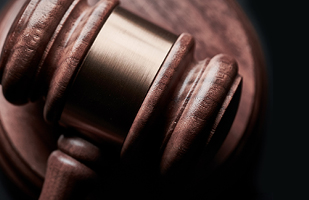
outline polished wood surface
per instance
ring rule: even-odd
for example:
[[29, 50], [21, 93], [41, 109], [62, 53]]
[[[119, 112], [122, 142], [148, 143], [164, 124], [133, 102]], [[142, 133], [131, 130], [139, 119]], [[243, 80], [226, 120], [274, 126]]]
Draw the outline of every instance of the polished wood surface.
[[[97, 143], [93, 138], [89, 140], [100, 148], [81, 142], [82, 139], [60, 137], [58, 141], [58, 149], [51, 154], [47, 167], [47, 159], [51, 152], [56, 149], [56, 139], [66, 131], [56, 125], [47, 125], [43, 120], [44, 101], [40, 101], [22, 106], [13, 106], [1, 96], [1, 120], [2, 124], [1, 161], [3, 167], [21, 188], [37, 197], [45, 176], [46, 178], [40, 199], [59, 199], [78, 194], [79, 184], [73, 185], [75, 178], [80, 178], [82, 186], [95, 176], [100, 180], [95, 191], [89, 193], [93, 198], [114, 195], [114, 197], [140, 197], [153, 194], [152, 198], [193, 195], [212, 198], [226, 187], [237, 182], [250, 159], [259, 137], [259, 128], [262, 121], [266, 86], [262, 53], [252, 27], [238, 6], [234, 1], [218, 1], [214, 0], [202, 1], [161, 1], [141, 0], [137, 1], [123, 0], [122, 6], [163, 27], [177, 34], [188, 32], [197, 40], [185, 34], [181, 35], [169, 57], [165, 62], [166, 68], [162, 68], [147, 96], [134, 122], [121, 150], [115, 147], [105, 148], [108, 144]], [[228, 89], [222, 93], [217, 91], [211, 94], [221, 102], [219, 107], [209, 102], [209, 110], [198, 108], [203, 106], [194, 95], [204, 95], [208, 98], [211, 89], [207, 87], [207, 79], [216, 82], [215, 76], [207, 78], [212, 65], [218, 66], [218, 62], [228, 66], [237, 66], [240, 76], [233, 70], [227, 73], [229, 78], [222, 82]], [[9, 57], [5, 54], [13, 50], [8, 42], [7, 50], [3, 56], [13, 62], [4, 72], [3, 86], [5, 97], [15, 103], [25, 102], [29, 85], [19, 82], [20, 78], [12, 77], [14, 66], [21, 55]], [[63, 49], [56, 45], [48, 63], [57, 63], [53, 66], [59, 66]], [[45, 110], [45, 119], [56, 119], [57, 114], [46, 115], [46, 109], [53, 113], [59, 113], [59, 109], [46, 105]], [[111, 154], [104, 159], [93, 163], [92, 159], [97, 160], [98, 156], [95, 152], [103, 150]], [[57, 77], [52, 83], [52, 94], [58, 94]], [[50, 74], [61, 72], [44, 72], [45, 76], [40, 81], [50, 81]], [[202, 121], [213, 121], [210, 125], [199, 120], [187, 121], [190, 116], [198, 117]], [[29, 59], [24, 66], [33, 68], [35, 60]], [[61, 184], [66, 181], [66, 187], [75, 190], [62, 191]], [[190, 93], [190, 84], [196, 84], [197, 91]], [[71, 162], [78, 167], [62, 167]], [[67, 179], [65, 170], [69, 170], [72, 177]], [[210, 58], [198, 63], [193, 60], [194, 56], [199, 60]], [[46, 102], [55, 100], [47, 95]], [[86, 145], [76, 146], [76, 140]], [[178, 100], [168, 102], [169, 96]], [[16, 84], [19, 89], [12, 93], [8, 91], [14, 90]], [[76, 136], [84, 137], [80, 133], [73, 131]], [[214, 56], [223, 53], [231, 56]], [[62, 33], [59, 39], [68, 37]], [[162, 118], [163, 107], [168, 108], [164, 113]], [[32, 74], [28, 77], [33, 76], [34, 71], [27, 68]], [[183, 87], [186, 92], [178, 93]], [[96, 176], [90, 168], [96, 169]], [[182, 69], [172, 71], [173, 67]], [[120, 190], [126, 193], [116, 193]], [[207, 73], [202, 70], [205, 66]], [[223, 134], [216, 134], [216, 130]], [[88, 151], [94, 147], [95, 151]], [[35, 57], [39, 54], [30, 54]], [[174, 120], [177, 125], [173, 127]], [[196, 50], [192, 51], [195, 44]], [[56, 189], [50, 189], [57, 185]], [[200, 76], [205, 78], [196, 79]], [[193, 95], [187, 98], [188, 94]], [[21, 131], [24, 135], [20, 136]], [[83, 151], [84, 146], [87, 150]]]
[[46, 199], [64, 200], [69, 199], [85, 199], [93, 186], [94, 186], [96, 177], [97, 177], [96, 173], [90, 168], [87, 166], [93, 166], [93, 163], [97, 163], [100, 158], [100, 151], [97, 147], [90, 143], [78, 137], [61, 135], [58, 141], [58, 146], [59, 150], [55, 151], [49, 156], [48, 163], [47, 171], [45, 176], [45, 180], [39, 199], [45, 200]]
[[[64, 96], [73, 76], [76, 72], [78, 67], [83, 60], [96, 36], [109, 15], [118, 2], [116, 1], [100, 1], [95, 6], [89, 1], [83, 1], [64, 0], [55, 2], [43, 1], [32, 1], [25, 3], [19, 16], [20, 20], [15, 21], [3, 47], [0, 66], [2, 66], [0, 70], [2, 77], [1, 81], [3, 93], [7, 100], [15, 104], [24, 104], [30, 100], [34, 101], [43, 95], [46, 99], [44, 110], [44, 116], [47, 121], [53, 122], [59, 119], [64, 105]], [[78, 17], [83, 15], [83, 18]]]

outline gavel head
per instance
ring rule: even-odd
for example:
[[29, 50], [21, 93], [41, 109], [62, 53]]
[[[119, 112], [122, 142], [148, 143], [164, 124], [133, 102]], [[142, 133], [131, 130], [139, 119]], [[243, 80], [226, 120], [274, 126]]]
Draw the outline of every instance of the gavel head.
[[[237, 74], [237, 64], [231, 57], [221, 55], [210, 61], [206, 60], [197, 62], [193, 58], [193, 38], [188, 34], [183, 34], [179, 37], [142, 19], [118, 6], [116, 1], [101, 1], [92, 5], [93, 2], [83, 1], [76, 3], [72, 1], [58, 1], [52, 2], [31, 1], [25, 3], [12, 25], [3, 46], [0, 68], [1, 68], [3, 93], [7, 100], [14, 104], [22, 104], [36, 100], [43, 95], [46, 99], [44, 111], [44, 118], [51, 123], [59, 120], [62, 124], [76, 128], [94, 139], [105, 139], [122, 144], [131, 126], [147, 95], [148, 91], [159, 90], [157, 81], [167, 74], [164, 69], [175, 65], [175, 70], [169, 79], [169, 85], [164, 88], [168, 94], [162, 97], [166, 103], [173, 107], [169, 101], [176, 102], [178, 106], [183, 106], [194, 101], [202, 103], [190, 107], [195, 110], [204, 110], [205, 106], [217, 111], [209, 113], [205, 120], [214, 121], [227, 95], [234, 96], [229, 92], [233, 84], [240, 85]], [[209, 90], [202, 96], [190, 97], [195, 92], [195, 87], [199, 90]], [[195, 85], [188, 84], [188, 74]], [[212, 104], [202, 105], [207, 99]], [[187, 88], [185, 94], [181, 94], [183, 88]], [[195, 73], [194, 77], [189, 73]], [[235, 87], [232, 93], [236, 91]]]
[[[186, 32], [178, 36], [141, 18], [119, 6], [116, 0], [87, 1], [64, 0], [44, 1], [30, 0], [25, 2], [17, 1], [11, 3], [10, 10], [3, 14], [4, 18], [1, 24], [0, 49], [2, 49], [0, 64], [0, 73], [3, 95], [10, 103], [19, 105], [44, 98], [44, 117], [47, 122], [58, 123], [62, 126], [74, 128], [84, 137], [97, 144], [108, 142], [121, 147], [121, 159], [134, 167], [155, 155], [158, 162], [159, 173], [171, 179], [180, 180], [185, 171], [194, 163], [201, 162], [200, 169], [205, 167], [218, 151], [229, 132], [236, 114], [241, 96], [242, 78], [238, 73], [238, 64], [233, 57], [223, 54], [219, 54], [199, 61], [194, 58], [195, 39]], [[206, 158], [201, 161], [200, 156]]]

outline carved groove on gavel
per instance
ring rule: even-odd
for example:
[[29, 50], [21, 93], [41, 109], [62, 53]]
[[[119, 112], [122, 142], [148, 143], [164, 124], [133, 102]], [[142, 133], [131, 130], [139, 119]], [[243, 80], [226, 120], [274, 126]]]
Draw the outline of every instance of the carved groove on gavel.
[[[193, 169], [196, 163], [201, 162], [207, 165], [205, 160], [201, 161], [201, 155], [206, 159], [211, 159], [222, 143], [232, 124], [238, 105], [242, 79], [238, 73], [237, 63], [231, 56], [221, 54], [201, 61], [194, 60], [194, 39], [190, 34], [182, 33], [179, 37], [150, 23], [119, 7], [117, 0], [104, 0], [96, 2], [79, 0], [64, 0], [44, 1], [30, 0], [25, 3], [12, 25], [3, 47], [0, 66], [3, 94], [8, 101], [14, 104], [23, 104], [45, 97], [44, 118], [50, 122], [77, 129], [86, 140], [75, 136], [61, 136], [58, 142], [59, 150], [52, 153], [49, 159], [48, 168], [40, 199], [67, 199], [78, 187], [79, 182], [83, 183], [97, 176], [91, 168], [100, 158], [100, 150], [94, 145], [107, 141], [121, 148], [120, 159], [128, 169], [147, 171], [151, 163], [166, 183], [175, 182], [188, 175], [188, 169]], [[68, 184], [66, 191], [59, 185]]]

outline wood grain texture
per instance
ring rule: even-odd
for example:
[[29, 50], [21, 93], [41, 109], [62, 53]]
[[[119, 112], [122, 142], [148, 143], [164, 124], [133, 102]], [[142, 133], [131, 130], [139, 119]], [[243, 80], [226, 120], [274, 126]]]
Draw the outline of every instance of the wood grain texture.
[[[266, 94], [261, 91], [266, 88], [265, 83], [265, 69], [263, 55], [255, 33], [250, 23], [242, 11], [237, 3], [232, 0], [212, 0], [202, 1], [196, 0], [190, 2], [173, 0], [165, 1], [137, 0], [126, 0], [121, 2], [121, 5], [147, 19], [155, 22], [159, 25], [177, 34], [188, 32], [196, 39], [196, 46], [195, 57], [200, 60], [206, 57], [212, 57], [217, 54], [224, 53], [233, 57], [238, 62], [239, 70], [239, 74], [244, 77], [243, 88], [246, 92], [242, 94], [239, 110], [234, 124], [227, 140], [234, 140], [234, 142], [227, 144], [225, 148], [232, 149], [236, 147], [246, 130], [248, 124], [256, 122], [251, 117], [256, 117], [253, 110], [261, 106]], [[223, 160], [229, 156], [222, 151], [220, 156]]]
[[83, 163], [87, 164], [87, 166], [95, 165], [95, 163], [99, 162], [101, 158], [101, 153], [99, 148], [93, 144], [79, 137], [75, 136], [69, 136], [61, 135], [59, 139], [58, 140], [58, 149], [77, 160]]
[[[160, 171], [165, 174], [173, 173], [175, 177], [181, 177], [190, 165], [192, 166], [196, 162], [194, 158], [201, 152], [201, 147], [205, 148], [210, 140], [211, 140], [212, 134], [226, 134], [224, 133], [212, 133], [212, 127], [227, 94], [233, 84], [238, 73], [238, 68], [234, 59], [225, 55], [218, 55], [211, 59], [208, 64], [204, 63], [198, 63], [206, 69], [201, 75], [200, 79], [197, 84], [181, 113], [177, 113], [180, 117], [173, 124], [174, 127], [163, 152]], [[225, 124], [225, 126], [229, 126], [229, 124]]]
[[[61, 114], [61, 105], [63, 101], [63, 97], [72, 77], [96, 36], [100, 28], [113, 8], [117, 5], [117, 1], [101, 1], [95, 6], [93, 1], [12, 1], [8, 6], [9, 13], [3, 13], [5, 17], [1, 24], [1, 46], [3, 50], [1, 54], [1, 71], [4, 96], [15, 104], [21, 104], [39, 99], [39, 103], [33, 103], [18, 107], [12, 105], [1, 97], [2, 105], [1, 122], [7, 124], [2, 127], [2, 148], [5, 153], [0, 157], [4, 167], [13, 180], [31, 196], [37, 197], [44, 180], [47, 159], [51, 151], [55, 149], [55, 140], [59, 135], [57, 126], [47, 125], [42, 116], [43, 110], [51, 109], [49, 112]], [[46, 96], [46, 101], [42, 104], [41, 95]], [[20, 120], [21, 123], [15, 124], [13, 118]], [[23, 131], [29, 133], [18, 136]], [[9, 29], [12, 23], [13, 28]], [[16, 18], [15, 22], [11, 19]], [[51, 104], [56, 106], [47, 106]]]
[[[115, 197], [141, 197], [146, 196], [154, 199], [158, 198], [197, 197], [212, 198], [222, 191], [224, 187], [229, 186], [237, 182], [250, 159], [259, 135], [260, 125], [262, 121], [265, 98], [263, 91], [266, 87], [262, 53], [252, 27], [236, 3], [231, 0], [184, 1], [123, 0], [122, 5], [130, 10], [147, 19], [154, 22], [175, 33], [189, 32], [196, 40], [196, 52], [193, 51], [195, 43], [190, 35], [183, 33], [178, 42], [179, 46], [175, 46], [149, 92], [133, 124], [122, 149], [120, 169], [102, 168], [111, 174], [102, 178], [102, 184], [106, 191], [100, 191], [94, 192], [93, 196], [115, 195]], [[10, 121], [5, 113], [15, 112], [11, 119], [17, 117], [16, 112], [23, 113], [27, 116], [33, 115], [35, 119], [23, 117], [24, 123], [32, 124], [39, 123], [43, 126], [41, 132], [46, 132], [46, 136], [51, 137], [59, 132], [49, 130], [49, 126], [43, 121], [41, 115], [27, 109], [27, 106], [17, 107], [12, 106], [2, 98], [0, 106], [2, 127], [1, 136], [3, 140], [3, 151], [13, 156], [10, 160], [2, 155], [2, 162], [11, 177], [25, 189], [34, 193], [40, 188], [45, 171], [47, 156], [55, 147], [55, 140], [48, 140], [49, 146], [44, 147], [41, 135], [36, 131], [26, 129], [20, 131]], [[223, 85], [229, 85], [229, 91], [217, 90], [210, 92], [210, 88], [206, 87], [202, 77], [209, 75], [209, 71], [205, 73], [218, 57], [213, 60], [207, 59], [199, 63], [192, 61], [195, 56], [199, 61], [223, 53], [234, 57], [238, 65], [239, 73], [243, 78], [243, 84], [242, 93], [239, 92], [240, 78], [233, 72], [228, 73], [234, 79], [225, 79]], [[35, 71], [29, 63], [29, 76], [35, 77], [35, 83], [30, 83], [31, 87], [39, 86], [38, 93], [44, 93], [46, 86], [51, 82], [54, 87], [58, 87], [56, 83], [63, 78], [67, 81], [73, 72], [65, 75], [61, 70], [67, 67], [57, 69], [51, 68], [51, 72], [42, 70]], [[62, 51], [66, 52], [62, 42], [68, 38], [73, 39], [68, 30], [73, 30], [67, 26], [61, 26], [59, 32], [59, 42], [51, 40], [52, 44], [47, 44], [47, 52], [54, 52], [43, 54], [43, 60], [56, 66], [62, 65]], [[211, 116], [213, 123], [207, 127], [207, 135], [191, 134], [192, 129], [188, 128], [186, 133], [178, 130], [186, 129], [185, 123], [178, 123], [184, 120], [185, 115], [192, 116], [199, 115], [205, 117]], [[193, 108], [198, 105], [202, 106], [203, 102], [197, 101], [194, 97], [199, 94], [195, 88], [208, 90], [203, 96], [212, 95], [220, 103], [221, 111], [215, 106], [210, 106], [215, 114], [203, 113]], [[175, 185], [163, 184], [162, 174], [182, 174], [195, 171], [199, 172], [192, 177], [195, 183], [186, 188], [188, 179]], [[59, 147], [64, 152], [91, 165], [86, 159], [98, 157], [96, 153], [86, 156], [72, 147], [68, 141], [62, 138]], [[47, 180], [52, 180], [55, 175], [65, 164], [57, 160], [62, 154], [55, 157], [52, 153], [51, 160], [55, 163], [50, 166]], [[17, 135], [10, 134], [18, 132], [30, 133], [31, 139], [35, 140], [36, 146], [32, 146], [30, 142], [19, 140]], [[46, 99], [51, 102], [57, 102], [57, 96], [60, 88], [50, 88], [51, 96]], [[47, 105], [45, 109], [45, 116], [48, 109], [55, 113], [51, 115], [50, 120], [60, 112], [55, 107]], [[40, 161], [32, 159], [31, 154], [22, 154], [29, 149], [36, 151]], [[194, 148], [201, 148], [196, 143], [210, 144], [212, 151], [206, 148], [199, 151]], [[231, 130], [220, 138], [212, 128], [217, 129], [223, 133], [229, 131], [229, 125], [233, 122]], [[234, 98], [234, 94], [240, 95], [240, 104], [237, 112], [229, 107], [237, 108], [238, 100]], [[225, 113], [236, 113], [235, 119], [225, 119]], [[42, 103], [33, 103], [32, 107], [42, 111]], [[234, 66], [234, 60], [225, 58], [231, 64], [227, 66]], [[24, 165], [15, 169], [21, 160]], [[37, 94], [30, 92], [30, 97], [34, 98]], [[70, 189], [70, 181], [63, 179], [67, 184]], [[68, 50], [78, 50], [69, 45]], [[29, 94], [25, 95], [19, 99], [29, 98]], [[118, 190], [125, 191], [121, 194], [115, 194]], [[193, 120], [191, 124], [198, 123], [199, 120]], [[6, 47], [9, 53], [12, 48]], [[16, 82], [17, 85], [28, 86]], [[31, 168], [34, 164], [39, 168]], [[35, 185], [27, 185], [27, 181]], [[109, 150], [100, 145], [101, 149]], [[91, 174], [86, 169], [85, 174]], [[162, 113], [165, 108], [170, 109]], [[191, 164], [191, 160], [198, 164]], [[50, 74], [59, 74], [51, 77]], [[198, 129], [200, 126], [191, 126]], [[18, 178], [23, 176], [23, 181]], [[199, 140], [200, 136], [205, 138]], [[54, 47], [56, 51], [50, 49]]]
[[58, 140], [58, 150], [52, 152], [48, 159], [46, 176], [39, 199], [42, 200], [55, 200], [78, 199], [85, 199], [89, 194], [96, 183], [97, 175], [94, 169], [101, 159], [101, 153], [99, 148], [93, 144], [79, 137], [66, 133], [65, 135], [61, 135]]
[[16, 104], [23, 104], [29, 101], [29, 99], [33, 101], [42, 95], [46, 96], [46, 101], [44, 111], [44, 115], [47, 120], [53, 122], [58, 120], [61, 114], [64, 104], [64, 97], [68, 87], [96, 36], [112, 10], [117, 5], [118, 1], [101, 1], [92, 6], [88, 1], [76, 0], [38, 1], [32, 0], [25, 2], [24, 7], [21, 11], [13, 24], [9, 34], [3, 47], [3, 51], [0, 62], [0, 71], [3, 71], [2, 80], [3, 94], [9, 102]]
[[39, 198], [41, 200], [56, 200], [79, 199], [85, 199], [87, 195], [87, 191], [92, 187], [91, 182], [95, 179], [96, 175], [94, 171], [89, 168], [75, 159], [62, 152], [58, 150], [52, 153], [49, 158], [48, 162], [48, 166], [44, 184]]
[[[226, 106], [227, 108], [235, 92], [240, 85], [240, 80], [237, 76], [238, 68], [235, 60], [228, 56], [224, 55], [219, 55], [210, 60], [196, 61], [193, 60], [193, 48], [194, 40], [189, 34], [182, 34], [175, 43], [148, 93], [138, 114], [134, 121], [123, 146], [121, 159], [129, 173], [139, 182], [136, 187], [141, 187], [140, 183], [150, 182], [148, 188], [157, 188], [160, 184], [160, 198], [170, 196], [181, 196], [185, 193], [179, 191], [186, 191], [187, 187], [196, 181], [189, 176], [194, 177], [201, 173], [200, 171], [190, 172], [193, 168], [197, 169], [196, 164], [200, 158], [202, 160], [209, 157], [201, 158], [202, 149], [207, 149], [209, 143], [212, 139], [212, 136], [218, 134], [224, 139], [228, 132], [229, 128], [224, 131], [215, 132], [221, 119], [222, 115], [218, 118], [219, 112], [230, 88], [235, 85]], [[237, 109], [236, 103], [234, 112], [226, 112], [226, 114], [234, 117]], [[226, 122], [220, 126], [230, 127], [233, 121]], [[220, 147], [223, 140], [213, 140]], [[148, 189], [142, 189], [152, 193]], [[205, 170], [200, 167], [199, 170]], [[217, 119], [216, 126], [214, 124]]]
[[[220, 187], [224, 187], [232, 184], [240, 180], [241, 175], [252, 158], [251, 156], [259, 140], [259, 133], [262, 127], [267, 91], [265, 70], [263, 54], [256, 35], [250, 23], [238, 5], [233, 0], [185, 1], [148, 1], [139, 0], [135, 1], [127, 0], [121, 2], [121, 5], [149, 20], [155, 22], [161, 26], [175, 33], [189, 32], [196, 39], [196, 46], [195, 57], [199, 59], [206, 57], [211, 57], [220, 53], [224, 53], [233, 56], [238, 63], [239, 73], [243, 78], [244, 76], [242, 94], [240, 100], [240, 104], [234, 122], [228, 135], [211, 164], [211, 169], [218, 168], [208, 180], [201, 180], [202, 183], [197, 191], [206, 188], [215, 191]], [[214, 194], [207, 194], [211, 197]]]

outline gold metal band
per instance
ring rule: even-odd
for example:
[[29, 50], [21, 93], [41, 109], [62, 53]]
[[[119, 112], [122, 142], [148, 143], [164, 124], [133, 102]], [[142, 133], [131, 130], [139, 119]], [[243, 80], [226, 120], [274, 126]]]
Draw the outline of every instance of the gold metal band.
[[149, 89], [156, 75], [177, 37], [177, 36], [144, 20], [120, 7], [117, 7], [110, 16], [102, 28], [90, 49], [70, 89], [65, 107], [61, 117], [61, 122], [85, 131], [89, 136], [97, 140], [101, 138], [109, 139], [118, 143], [122, 143]]

